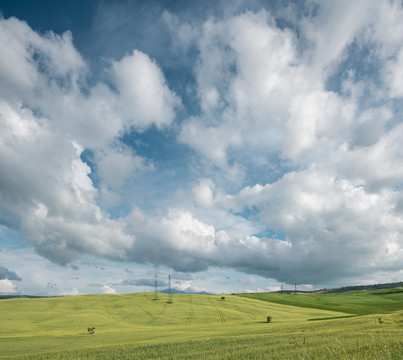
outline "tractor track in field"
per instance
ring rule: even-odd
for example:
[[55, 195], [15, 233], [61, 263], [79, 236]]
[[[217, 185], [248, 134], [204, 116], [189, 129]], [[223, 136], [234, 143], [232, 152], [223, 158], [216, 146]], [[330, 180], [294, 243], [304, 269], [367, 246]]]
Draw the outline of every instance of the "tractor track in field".
[[168, 300], [165, 304], [167, 306], [171, 307], [171, 311], [170, 310], [167, 314], [167, 318], [166, 323], [168, 325], [170, 325], [174, 323], [175, 316], [175, 312], [173, 308], [172, 307], [174, 307], [173, 302], [174, 301], [169, 302]]
[[186, 326], [189, 326], [192, 320], [193, 314], [193, 300], [191, 295], [190, 294], [188, 299], [189, 303], [189, 310], [188, 315], [186, 321]]
[[210, 323], [208, 314], [207, 310], [205, 306], [203, 306], [203, 310], [204, 316], [203, 321], [205, 325], [208, 325]]
[[163, 303], [163, 307], [162, 308], [158, 313], [154, 315], [147, 311], [143, 309], [142, 310], [151, 318], [149, 322], [146, 323], [146, 325], [151, 325], [157, 321], [165, 312], [167, 308], [167, 304], [165, 303]]
[[150, 317], [150, 319], [154, 319], [154, 315], [148, 311], [142, 308], [141, 309], [146, 315]]
[[231, 302], [229, 302], [232, 307], [237, 311], [241, 313], [243, 313], [247, 315], [247, 316], [253, 320], [257, 319], [256, 318], [256, 315], [250, 312], [242, 310], [238, 305], [234, 304]]
[[210, 320], [206, 306], [203, 304], [206, 302], [202, 301], [204, 302], [198, 303], [199, 304], [197, 305], [203, 309], [203, 322], [206, 326], [207, 325], [210, 323]]
[[226, 318], [224, 314], [221, 310], [219, 310], [219, 314], [221, 322], [224, 323], [226, 322]]
[[17, 322], [18, 324], [22, 324], [24, 321], [24, 317], [22, 312], [16, 312], [13, 319], [13, 317], [9, 318]]
[[104, 307], [107, 318], [108, 318], [116, 322], [121, 322], [121, 320], [120, 320], [114, 316], [113, 312], [109, 304], [105, 303], [104, 302]]
[[167, 325], [172, 325], [174, 321], [175, 316], [173, 315], [175, 315], [173, 311], [169, 314], [171, 315], [167, 318]]
[[[145, 323], [146, 326], [151, 325], [156, 321], [157, 321], [160, 316], [166, 311], [167, 304], [164, 303], [162, 308], [158, 313], [154, 314], [147, 310], [142, 306], [139, 304], [137, 304], [137, 307], [140, 308], [142, 312], [143, 312], [149, 317], [149, 321]], [[148, 300], [152, 300], [150, 301], [155, 302], [156, 300], [155, 298], [151, 298], [145, 294], [144, 293], [144, 297]]]
[[104, 307], [106, 315], [109, 319], [116, 320], [113, 316], [111, 309], [109, 305], [110, 304], [106, 304], [105, 302]]
[[219, 307], [215, 304], [211, 298], [209, 298], [209, 300], [211, 304], [217, 311], [219, 315], [219, 317], [222, 323], [225, 323], [227, 320], [224, 314], [220, 308], [219, 310]]
[[82, 306], [77, 302], [76, 301], [73, 305], [73, 310], [75, 311], [79, 311], [83, 310]]
[[67, 321], [65, 322], [72, 323], [72, 318], [71, 320], [70, 314], [67, 314], [62, 317]]

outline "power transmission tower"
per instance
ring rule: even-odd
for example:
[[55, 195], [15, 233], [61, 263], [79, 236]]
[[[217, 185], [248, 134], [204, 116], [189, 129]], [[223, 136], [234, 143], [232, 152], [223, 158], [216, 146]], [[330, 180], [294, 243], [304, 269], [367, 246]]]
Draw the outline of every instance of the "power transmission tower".
[[171, 291], [171, 276], [169, 273], [168, 280], [168, 298], [167, 303], [173, 303], [173, 299]]
[[155, 276], [155, 287], [154, 296], [153, 300], [159, 300], [158, 291], [158, 276], [156, 271]]

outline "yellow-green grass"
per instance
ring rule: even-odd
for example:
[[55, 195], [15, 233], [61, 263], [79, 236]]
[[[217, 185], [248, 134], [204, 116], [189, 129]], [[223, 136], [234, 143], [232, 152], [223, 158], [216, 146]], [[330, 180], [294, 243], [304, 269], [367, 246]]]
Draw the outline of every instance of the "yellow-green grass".
[[[159, 300], [154, 300], [151, 293], [115, 295], [92, 295], [57, 298], [33, 299], [19, 299], [1, 300], [0, 305], [0, 347], [3, 356], [26, 354], [43, 351], [63, 350], [74, 348], [131, 343], [158, 343], [162, 342], [234, 335], [267, 333], [287, 324], [303, 323], [310, 319], [337, 316], [341, 316], [345, 314], [313, 309], [303, 309], [233, 296], [226, 296], [225, 302], [218, 296], [175, 295], [172, 304], [166, 302], [167, 298], [162, 293]], [[265, 323], [267, 316], [272, 316], [273, 321], [269, 326]], [[95, 327], [95, 334], [89, 336], [87, 328]]]
[[294, 326], [279, 326], [275, 330], [260, 334], [219, 336], [189, 340], [162, 341], [155, 344], [137, 344], [134, 340], [132, 344], [112, 346], [97, 346], [90, 349], [85, 349], [48, 353], [16, 357], [20, 360], [37, 359], [45, 360], [56, 359], [91, 359], [95, 360], [110, 359], [203, 359], [316, 359], [386, 359], [403, 359], [402, 330], [399, 323], [403, 316], [393, 317], [389, 314], [382, 317], [382, 322], [378, 322], [380, 317], [366, 316], [314, 322], [309, 325], [298, 324]]
[[[371, 315], [351, 317], [351, 313], [286, 305], [237, 296], [226, 296], [224, 301], [218, 296], [190, 295], [174, 295], [172, 304], [167, 303], [168, 297], [161, 293], [156, 301], [152, 292], [121, 295], [97, 295], [36, 299], [12, 299], [0, 301], [0, 359], [203, 359], [326, 359], [403, 359], [402, 335], [403, 312], [381, 315]], [[95, 332], [92, 336], [86, 330], [90, 327], [95, 327]], [[272, 316], [272, 322], [266, 323], [267, 316]]]

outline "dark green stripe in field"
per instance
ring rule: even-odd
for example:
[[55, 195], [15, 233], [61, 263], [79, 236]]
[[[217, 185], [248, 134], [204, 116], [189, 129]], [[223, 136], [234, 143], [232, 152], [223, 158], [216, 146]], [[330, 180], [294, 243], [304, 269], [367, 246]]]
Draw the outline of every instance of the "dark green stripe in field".
[[382, 313], [388, 313], [399, 310], [403, 310], [403, 292], [401, 287], [396, 289], [369, 291], [356, 291], [341, 293], [326, 293], [322, 294], [306, 293], [263, 293], [241, 294], [237, 296], [255, 299], [268, 302], [307, 308], [311, 308], [336, 311], [341, 312], [358, 315], [362, 315]]

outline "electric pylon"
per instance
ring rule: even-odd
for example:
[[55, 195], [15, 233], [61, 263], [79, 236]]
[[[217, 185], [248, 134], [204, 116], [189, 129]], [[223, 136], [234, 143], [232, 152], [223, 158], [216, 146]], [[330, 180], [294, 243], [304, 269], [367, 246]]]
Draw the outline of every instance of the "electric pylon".
[[169, 273], [168, 280], [168, 298], [167, 303], [173, 303], [173, 299], [171, 291], [171, 276]]
[[159, 300], [158, 291], [158, 276], [156, 272], [155, 274], [155, 287], [154, 296], [153, 300]]

